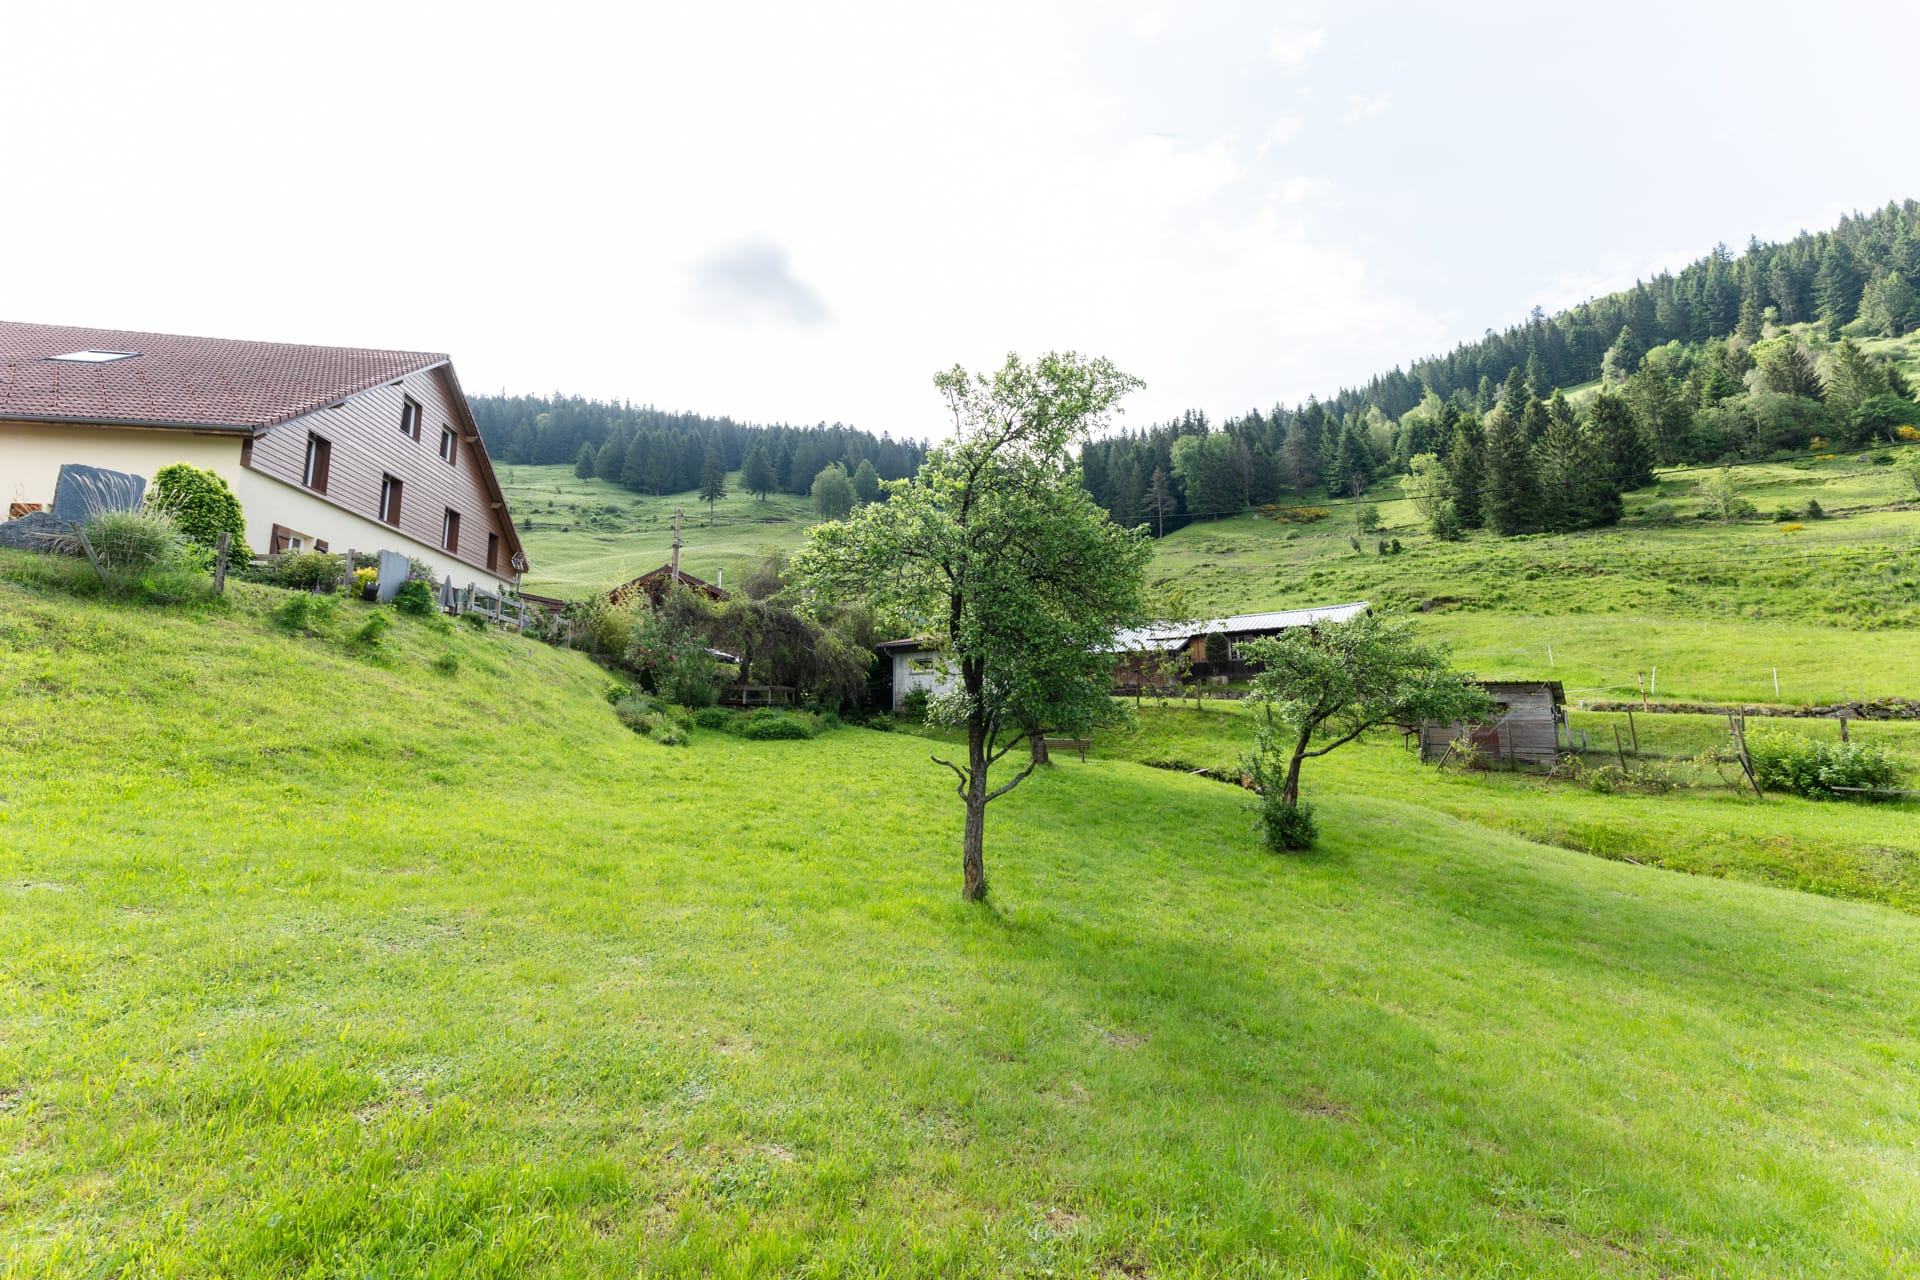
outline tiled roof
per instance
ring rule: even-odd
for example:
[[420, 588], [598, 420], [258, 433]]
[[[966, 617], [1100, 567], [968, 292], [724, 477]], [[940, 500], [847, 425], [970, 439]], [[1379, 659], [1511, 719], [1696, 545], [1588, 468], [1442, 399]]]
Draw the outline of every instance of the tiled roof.
[[1367, 611], [1370, 606], [1366, 601], [1339, 605], [1236, 615], [1187, 624], [1159, 624], [1115, 633], [1116, 649], [1137, 649], [1152, 645], [1173, 646], [1203, 635], [1215, 632], [1231, 635], [1270, 632], [1327, 622], [1345, 622]]
[[[442, 354], [232, 340], [0, 321], [0, 419], [47, 419], [238, 428], [263, 427], [292, 419], [394, 378], [448, 361]], [[48, 358], [85, 350], [139, 352], [138, 356], [101, 363], [66, 362]]]

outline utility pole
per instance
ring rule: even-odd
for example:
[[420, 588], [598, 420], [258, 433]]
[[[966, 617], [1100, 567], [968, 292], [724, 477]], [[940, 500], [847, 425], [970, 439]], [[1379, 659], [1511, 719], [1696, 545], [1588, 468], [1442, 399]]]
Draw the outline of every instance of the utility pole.
[[676, 507], [674, 515], [674, 536], [672, 545], [671, 578], [674, 583], [678, 584], [680, 580], [680, 556], [682, 545], [681, 531], [682, 509]]

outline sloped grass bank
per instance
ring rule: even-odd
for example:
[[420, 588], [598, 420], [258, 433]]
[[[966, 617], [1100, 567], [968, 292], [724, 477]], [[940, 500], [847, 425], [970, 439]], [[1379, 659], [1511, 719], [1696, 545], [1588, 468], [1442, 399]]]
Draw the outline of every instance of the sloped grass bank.
[[505, 636], [462, 634], [458, 676], [434, 670], [448, 637], [403, 619], [377, 663], [331, 640], [277, 632], [253, 598], [208, 621], [29, 595], [0, 582], [0, 897], [9, 927], [0, 942], [0, 1267], [17, 1274], [836, 1275], [1886, 1275], [1920, 1266], [1910, 1163], [1920, 1132], [1910, 1088], [1920, 1057], [1920, 921], [1881, 908], [1655, 871], [1516, 841], [1440, 814], [1363, 771], [1322, 788], [1327, 849], [1303, 860], [1256, 853], [1245, 800], [1230, 788], [1110, 759], [1047, 770], [993, 809], [988, 910], [957, 903], [957, 805], [917, 739], [845, 729], [809, 742], [750, 743], [712, 733], [663, 749], [618, 726], [590, 663]]

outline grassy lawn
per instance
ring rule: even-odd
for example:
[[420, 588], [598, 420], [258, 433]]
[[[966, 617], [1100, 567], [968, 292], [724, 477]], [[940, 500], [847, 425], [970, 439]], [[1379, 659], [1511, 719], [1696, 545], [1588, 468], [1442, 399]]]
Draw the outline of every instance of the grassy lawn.
[[687, 571], [710, 581], [733, 573], [768, 547], [792, 552], [800, 545], [804, 528], [815, 520], [809, 499], [781, 493], [759, 501], [740, 491], [738, 471], [728, 475], [729, 495], [714, 504], [711, 528], [708, 509], [695, 492], [660, 497], [638, 494], [608, 480], [578, 480], [570, 466], [501, 466], [498, 475], [534, 567], [524, 582], [530, 592], [573, 598], [622, 583], [670, 559], [675, 507], [684, 510], [682, 564]]
[[[1440, 771], [1417, 763], [1395, 731], [1382, 731], [1351, 747], [1310, 763], [1306, 777], [1308, 796], [1388, 795], [1501, 832], [1609, 858], [1892, 905], [1920, 914], [1920, 802], [1839, 805], [1770, 794], [1763, 802], [1736, 786], [1710, 785], [1655, 795], [1600, 794], [1576, 782], [1549, 780], [1534, 773]], [[1132, 730], [1097, 735], [1094, 755], [1235, 773], [1252, 737], [1247, 708], [1232, 702], [1157, 704], [1148, 699]], [[1641, 715], [1636, 727], [1647, 757], [1682, 761], [1727, 740], [1725, 720], [1709, 716]], [[1913, 779], [1920, 779], [1920, 725], [1912, 722], [1855, 722], [1853, 740], [1880, 743], [1895, 753]], [[1625, 715], [1575, 711], [1569, 722], [1595, 745], [1589, 764], [1613, 762], [1613, 725], [1627, 733]], [[1837, 740], [1837, 723], [1813, 720], [1766, 721], [1809, 737]], [[1723, 774], [1709, 768], [1703, 780], [1719, 785]], [[1726, 782], [1740, 780], [1729, 767]]]
[[[994, 807], [989, 826], [990, 909], [958, 903], [957, 803], [914, 736], [842, 729], [810, 742], [748, 743], [711, 733], [671, 750], [620, 729], [586, 660], [512, 638], [401, 620], [378, 653], [349, 650], [350, 614], [313, 636], [282, 633], [264, 615], [278, 593], [242, 587], [235, 609], [198, 617], [37, 595], [0, 580], [0, 895], [9, 928], [0, 944], [0, 1272], [21, 1275], [1173, 1275], [1882, 1276], [1920, 1268], [1913, 1077], [1920, 1068], [1920, 919], [1890, 908], [1597, 859], [1489, 829], [1490, 820], [1555, 804], [1522, 780], [1431, 775], [1385, 744], [1329, 759], [1313, 779], [1327, 847], [1297, 860], [1257, 852], [1242, 792], [1114, 757], [1051, 769]], [[1786, 834], [1901, 815], [1771, 802], [1760, 810]], [[1162, 736], [1223, 744], [1242, 728], [1159, 718]]]

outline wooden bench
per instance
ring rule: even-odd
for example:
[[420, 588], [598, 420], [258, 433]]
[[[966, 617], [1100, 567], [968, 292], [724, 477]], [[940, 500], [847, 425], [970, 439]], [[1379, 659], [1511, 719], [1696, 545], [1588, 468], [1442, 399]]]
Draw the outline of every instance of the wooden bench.
[[1091, 744], [1089, 739], [1043, 738], [1040, 742], [1041, 750], [1039, 754], [1041, 763], [1046, 763], [1050, 752], [1055, 749], [1073, 750], [1078, 753], [1080, 760], [1085, 763], [1086, 753]]

